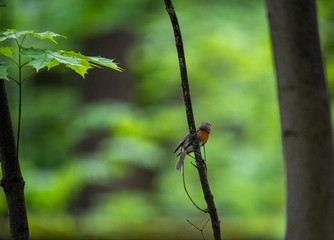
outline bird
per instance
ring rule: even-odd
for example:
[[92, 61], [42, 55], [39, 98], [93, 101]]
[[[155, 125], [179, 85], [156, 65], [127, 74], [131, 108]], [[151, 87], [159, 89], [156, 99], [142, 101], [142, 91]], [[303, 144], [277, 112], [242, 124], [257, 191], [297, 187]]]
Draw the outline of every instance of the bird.
[[[176, 169], [183, 173], [184, 162], [186, 155], [194, 151], [193, 148], [189, 132], [187, 135], [182, 138], [179, 144], [176, 148], [174, 152], [175, 153], [180, 149], [179, 155], [178, 153], [179, 158], [176, 165]], [[211, 130], [211, 123], [209, 122], [202, 122], [201, 125], [196, 128], [196, 134], [199, 141], [199, 147], [201, 147], [208, 141]]]

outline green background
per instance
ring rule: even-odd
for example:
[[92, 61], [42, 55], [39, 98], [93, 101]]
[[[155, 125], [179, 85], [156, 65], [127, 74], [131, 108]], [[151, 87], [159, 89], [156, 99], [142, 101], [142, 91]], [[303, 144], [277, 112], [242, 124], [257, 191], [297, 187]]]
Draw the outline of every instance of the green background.
[[[2, 1], [8, 6], [0, 9], [1, 30], [12, 28], [20, 30], [51, 31], [67, 36], [67, 39], [59, 39], [56, 46], [46, 41], [27, 39], [25, 45], [79, 51], [86, 55], [114, 58], [125, 71], [121, 73], [108, 69], [89, 70], [85, 80], [60, 65], [49, 72], [44, 69], [25, 82], [23, 89], [23, 106], [20, 160], [26, 185], [25, 190], [31, 239], [201, 239], [201, 234], [186, 221], [187, 218], [197, 226], [202, 227], [208, 218], [194, 207], [184, 192], [181, 174], [175, 170], [176, 156], [172, 153], [180, 140], [188, 131], [180, 81], [177, 55], [170, 21], [163, 1], [137, 0], [63, 0], [53, 1], [31, 0]], [[209, 180], [221, 221], [223, 239], [283, 239], [285, 226], [285, 196], [284, 163], [281, 148], [279, 113], [274, 68], [272, 58], [269, 31], [264, 1], [234, 0], [175, 0], [174, 4], [182, 31], [196, 125], [205, 120], [212, 122], [212, 132], [206, 147]], [[334, 13], [333, 1], [320, 0], [318, 4], [319, 23], [323, 52], [326, 63], [330, 94], [333, 101], [334, 47], [332, 25]], [[201, 206], [205, 206], [198, 176], [189, 158], [185, 167], [187, 186], [192, 197]], [[18, 88], [12, 81], [6, 83], [15, 133], [17, 120]], [[1, 190], [0, 199], [0, 238], [8, 237], [8, 220], [5, 196]], [[209, 224], [205, 229], [207, 239], [213, 238]], [[15, 66], [9, 68], [15, 76]]]

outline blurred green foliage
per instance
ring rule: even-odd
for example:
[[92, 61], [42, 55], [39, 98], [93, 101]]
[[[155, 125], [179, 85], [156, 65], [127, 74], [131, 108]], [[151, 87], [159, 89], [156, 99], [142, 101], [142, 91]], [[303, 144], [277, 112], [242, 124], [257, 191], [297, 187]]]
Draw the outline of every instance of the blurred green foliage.
[[[187, 218], [199, 226], [205, 223], [207, 217], [199, 213], [187, 198], [183, 188], [181, 175], [174, 168], [177, 158], [172, 153], [179, 140], [188, 132], [182, 96], [176, 51], [170, 22], [162, 1], [137, 0], [107, 1], [73, 0], [44, 1], [38, 0], [12, 0], [0, 13], [7, 11], [5, 28], [50, 30], [70, 37], [65, 47], [77, 49], [84, 53], [87, 41], [121, 30], [129, 33], [133, 39], [120, 66], [130, 73], [131, 83], [130, 95], [127, 101], [113, 99], [85, 102], [81, 86], [86, 83], [67, 72], [55, 72], [56, 80], [40, 79], [30, 79], [24, 87], [21, 162], [26, 185], [26, 194], [32, 239], [48, 239], [52, 235], [59, 239], [77, 238], [134, 239], [179, 239], [181, 234], [186, 239], [201, 239], [200, 234], [187, 223]], [[265, 6], [263, 1], [249, 1], [181, 0], [174, 3], [183, 35], [191, 92], [196, 123], [211, 121], [213, 130], [206, 148], [209, 180], [222, 223], [223, 236], [228, 239], [282, 238], [284, 232], [285, 200], [278, 103]], [[330, 92], [333, 97], [333, 34], [330, 27], [333, 22], [333, 10], [325, 0], [319, 1], [319, 20], [322, 43], [327, 64]], [[198, 205], [205, 206], [197, 174], [194, 168], [187, 162], [185, 171], [188, 190]], [[7, 86], [14, 126], [17, 118], [17, 99], [16, 86], [8, 82]], [[4, 193], [0, 194], [0, 221], [7, 223]], [[206, 236], [212, 236], [209, 225], [206, 230]], [[0, 233], [8, 232], [8, 226], [0, 224], [5, 230]], [[98, 141], [86, 141], [97, 136]]]

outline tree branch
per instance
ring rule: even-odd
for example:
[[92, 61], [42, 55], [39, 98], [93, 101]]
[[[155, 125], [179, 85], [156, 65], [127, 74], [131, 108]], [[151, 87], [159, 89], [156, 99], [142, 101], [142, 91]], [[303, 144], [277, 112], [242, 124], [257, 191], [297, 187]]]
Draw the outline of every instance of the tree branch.
[[220, 223], [212, 194], [210, 188], [207, 177], [206, 170], [206, 164], [201, 155], [201, 153], [198, 140], [196, 136], [196, 130], [191, 101], [187, 72], [184, 52], [182, 38], [180, 28], [174, 8], [172, 4], [171, 0], [164, 0], [166, 7], [168, 13], [173, 27], [176, 46], [178, 55], [181, 77], [183, 94], [184, 98], [186, 112], [190, 135], [193, 141], [192, 142], [196, 160], [196, 163], [200, 179], [204, 197], [207, 203], [212, 225], [214, 238], [216, 240], [221, 240]]
[[183, 183], [184, 189], [188, 197], [196, 208], [202, 212], [205, 213], [209, 211], [207, 209], [203, 209], [198, 206], [193, 200], [188, 192], [187, 187], [186, 189], [185, 176], [185, 167], [182, 173], [183, 179]]

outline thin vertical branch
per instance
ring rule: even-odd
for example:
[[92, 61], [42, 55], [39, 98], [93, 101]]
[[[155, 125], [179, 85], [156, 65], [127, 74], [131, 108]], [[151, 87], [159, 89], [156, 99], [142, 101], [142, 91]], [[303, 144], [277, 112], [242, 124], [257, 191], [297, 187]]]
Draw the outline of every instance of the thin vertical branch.
[[16, 42], [18, 47], [19, 53], [18, 59], [19, 58], [18, 66], [19, 76], [18, 82], [19, 90], [19, 110], [18, 108], [19, 114], [18, 119], [17, 136], [17, 156], [19, 157], [20, 138], [21, 124], [22, 98], [22, 87], [23, 81], [26, 79], [22, 79], [22, 67], [28, 63], [29, 62], [22, 64], [21, 49], [21, 48], [26, 37], [26, 35], [25, 34], [20, 44], [17, 39]]
[[221, 240], [220, 223], [213, 196], [211, 192], [207, 177], [206, 170], [206, 164], [201, 155], [199, 144], [196, 134], [195, 124], [192, 107], [189, 86], [184, 52], [182, 38], [180, 29], [173, 5], [171, 0], [164, 0], [166, 7], [168, 13], [173, 27], [176, 46], [178, 55], [180, 70], [182, 86], [186, 112], [190, 135], [193, 141], [192, 142], [195, 155], [196, 163], [200, 179], [203, 192], [208, 208], [211, 220], [213, 230], [214, 240]]
[[[17, 136], [17, 141], [16, 146], [17, 146], [16, 150], [17, 152], [17, 156], [19, 156], [19, 151], [20, 137], [21, 121], [21, 116], [22, 94], [22, 87], [21, 83], [17, 86], [19, 86], [19, 108], [18, 112], [19, 111], [18, 119]], [[20, 71], [21, 73], [21, 70]]]
[[21, 45], [19, 45], [18, 41], [16, 41], [18, 46], [19, 54], [19, 60], [18, 64], [19, 78], [18, 80], [19, 84], [18, 83], [19, 89], [19, 106], [18, 110], [19, 114], [18, 119], [17, 136], [17, 144], [16, 142], [17, 150], [17, 156], [19, 156], [19, 149], [20, 137], [21, 119], [21, 115], [22, 97], [22, 76], [21, 53], [20, 55], [21, 50], [21, 46], [23, 42], [24, 38], [21, 43]]

